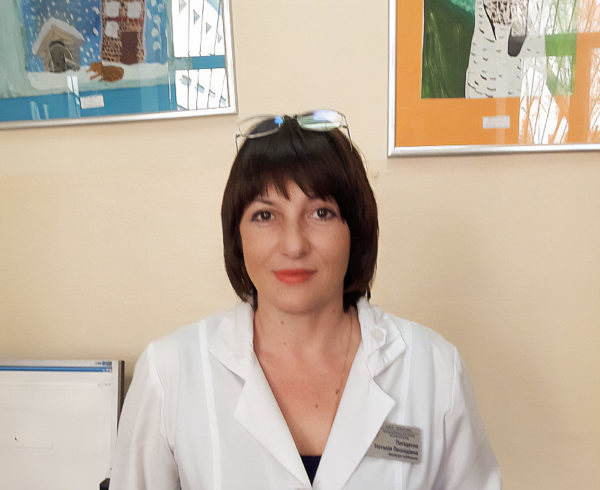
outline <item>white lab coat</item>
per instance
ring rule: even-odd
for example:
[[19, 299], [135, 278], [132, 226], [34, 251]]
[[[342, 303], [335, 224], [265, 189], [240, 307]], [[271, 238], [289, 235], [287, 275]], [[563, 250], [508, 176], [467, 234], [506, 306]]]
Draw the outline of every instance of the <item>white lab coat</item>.
[[[310, 488], [310, 483], [288, 428], [253, 350], [252, 308], [241, 302], [234, 309], [189, 326], [150, 344], [138, 361], [121, 417], [110, 490], [175, 489], [276, 490]], [[500, 473], [481, 421], [457, 349], [428, 328], [386, 314], [362, 298], [357, 305], [362, 337], [313, 485], [315, 489], [487, 490], [500, 490]], [[378, 458], [365, 455], [384, 422], [421, 429], [421, 463], [413, 463]]]

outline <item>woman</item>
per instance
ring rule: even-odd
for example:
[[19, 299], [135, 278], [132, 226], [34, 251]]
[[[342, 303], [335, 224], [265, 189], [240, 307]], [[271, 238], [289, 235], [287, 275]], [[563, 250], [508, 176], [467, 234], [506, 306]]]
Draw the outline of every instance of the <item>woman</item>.
[[206, 319], [150, 344], [138, 362], [121, 418], [110, 489], [285, 489], [289, 488], [364, 489], [373, 485], [385, 489], [495, 490], [500, 488], [499, 470], [491, 450], [456, 349], [431, 330], [382, 312], [368, 303], [377, 254], [378, 221], [375, 201], [358, 151], [340, 129], [347, 129], [344, 116], [334, 111], [317, 111], [300, 116], [252, 119], [237, 134], [245, 139], [233, 164], [223, 197], [222, 218], [226, 271], [242, 302], [231, 310]]

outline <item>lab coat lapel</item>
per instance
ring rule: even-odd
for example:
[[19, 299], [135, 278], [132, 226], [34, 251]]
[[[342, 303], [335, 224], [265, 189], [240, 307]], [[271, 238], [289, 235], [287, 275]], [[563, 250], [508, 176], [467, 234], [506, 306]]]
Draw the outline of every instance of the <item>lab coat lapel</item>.
[[315, 488], [332, 489], [342, 489], [362, 460], [388, 415], [397, 402], [376, 383], [376, 376], [384, 370], [404, 353], [406, 345], [399, 331], [386, 318], [382, 311], [372, 306], [363, 298], [357, 303], [362, 340], [351, 369], [317, 473], [315, 480]]
[[246, 380], [235, 411], [234, 416], [248, 431], [253, 436], [291, 473], [305, 486], [311, 486], [288, 427], [260, 366], [257, 360]]
[[245, 381], [234, 412], [235, 419], [305, 487], [309, 487], [310, 483], [289, 429], [253, 350], [253, 312], [248, 304], [240, 304], [223, 320], [210, 340], [209, 351], [224, 365]]
[[396, 402], [378, 386], [372, 376], [363, 357], [359, 351], [351, 370], [331, 431], [317, 474], [318, 488], [329, 489], [340, 489], [350, 477], [363, 458], [389, 413]]

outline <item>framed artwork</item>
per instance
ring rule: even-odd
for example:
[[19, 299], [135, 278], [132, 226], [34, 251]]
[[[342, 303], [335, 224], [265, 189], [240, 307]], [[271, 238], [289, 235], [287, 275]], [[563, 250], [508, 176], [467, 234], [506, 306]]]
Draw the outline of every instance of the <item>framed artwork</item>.
[[195, 116], [236, 112], [229, 0], [0, 0], [0, 128], [6, 128]]
[[410, 156], [430, 154], [449, 154], [600, 149], [600, 0], [390, 0], [390, 92], [388, 154], [392, 156]]

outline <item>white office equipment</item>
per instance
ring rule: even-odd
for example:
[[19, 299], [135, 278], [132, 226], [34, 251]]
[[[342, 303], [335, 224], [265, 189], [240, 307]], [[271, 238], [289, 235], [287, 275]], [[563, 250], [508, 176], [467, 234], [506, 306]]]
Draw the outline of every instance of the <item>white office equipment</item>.
[[100, 482], [109, 476], [111, 458], [116, 438], [118, 417], [123, 397], [123, 361], [0, 361], [0, 487], [4, 490], [98, 490]]

